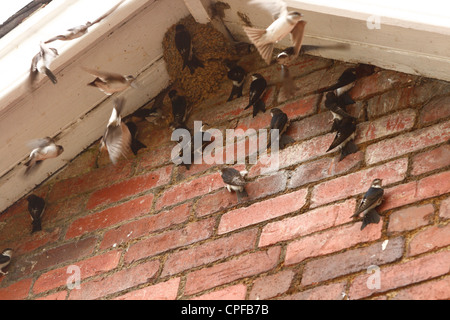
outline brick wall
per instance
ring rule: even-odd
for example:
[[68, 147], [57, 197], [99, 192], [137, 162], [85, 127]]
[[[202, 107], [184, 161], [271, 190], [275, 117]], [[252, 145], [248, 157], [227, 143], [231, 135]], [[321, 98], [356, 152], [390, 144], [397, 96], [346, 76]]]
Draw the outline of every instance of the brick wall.
[[[288, 134], [297, 141], [280, 153], [280, 170], [262, 176], [263, 162], [235, 166], [249, 170], [248, 200], [237, 204], [236, 195], [227, 193], [217, 169], [221, 165], [193, 164], [190, 170], [171, 164], [170, 155], [173, 145], [167, 127], [138, 122], [139, 139], [147, 145], [137, 156], [111, 166], [106, 154], [98, 155], [98, 143], [78, 156], [63, 170], [33, 192], [46, 198], [47, 206], [43, 220], [43, 231], [30, 235], [31, 223], [24, 198], [14, 204], [0, 216], [0, 248], [13, 247], [15, 253], [7, 276], [0, 276], [0, 299], [7, 299], [372, 299], [450, 299], [450, 169], [450, 83], [390, 71], [376, 69], [376, 73], [359, 81], [350, 93], [357, 102], [348, 109], [358, 120], [356, 141], [360, 150], [338, 162], [338, 151], [325, 153], [335, 134], [330, 133], [332, 115], [322, 105], [322, 95], [317, 91], [332, 84], [351, 65], [305, 55], [290, 69], [299, 88], [296, 97], [288, 99], [280, 89], [278, 65], [267, 67], [255, 55], [243, 58], [241, 65], [251, 72], [260, 71], [270, 84], [266, 100], [268, 107], [278, 106], [292, 119]], [[190, 120], [202, 120], [217, 128], [268, 128], [270, 112], [251, 118], [251, 110], [244, 110], [248, 96], [226, 103], [231, 84], [226, 80], [215, 96], [194, 107]], [[379, 211], [383, 220], [360, 231], [361, 221], [349, 218], [374, 177], [383, 178], [385, 197]], [[81, 288], [69, 290], [66, 284], [73, 264], [80, 268]], [[373, 274], [366, 272], [371, 265], [379, 266], [380, 288], [369, 288], [367, 281]], [[243, 92], [248, 95], [248, 83]]]

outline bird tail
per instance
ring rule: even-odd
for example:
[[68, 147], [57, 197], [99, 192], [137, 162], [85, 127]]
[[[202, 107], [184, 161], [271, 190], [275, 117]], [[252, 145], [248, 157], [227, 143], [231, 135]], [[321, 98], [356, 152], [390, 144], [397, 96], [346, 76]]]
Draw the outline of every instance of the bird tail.
[[375, 224], [379, 223], [380, 219], [380, 215], [378, 213], [375, 209], [370, 209], [364, 216], [362, 222], [361, 229], [359, 230], [363, 230], [367, 225], [372, 223]]
[[236, 192], [237, 194], [237, 198], [238, 202], [242, 202], [240, 201], [244, 198], [247, 198], [248, 197], [248, 193], [246, 191], [244, 187], [242, 191], [238, 191]]
[[27, 167], [25, 171], [25, 175], [29, 175], [30, 173], [36, 169], [43, 160], [40, 160], [34, 161], [34, 159], [31, 159], [25, 163], [26, 168]]
[[273, 48], [273, 43], [261, 43], [261, 41], [262, 37], [266, 34], [266, 30], [262, 29], [255, 28], [249, 27], [244, 27], [244, 30], [250, 40], [255, 46], [263, 59], [267, 64], [270, 64], [272, 58]]
[[358, 148], [353, 139], [349, 141], [342, 147], [340, 158], [339, 161], [343, 160], [346, 156], [357, 152], [358, 150]]
[[355, 103], [355, 102], [351, 96], [350, 96], [349, 92], [345, 92], [338, 97], [339, 103], [339, 104], [341, 107], [342, 108], [346, 106], [346, 105], [350, 105]]
[[131, 149], [134, 155], [138, 155], [137, 154], [140, 149], [146, 148], [146, 145], [139, 141], [140, 140], [134, 139], [133, 140], [131, 145]]
[[[204, 64], [199, 60], [195, 54], [192, 54], [192, 55], [191, 59], [187, 61], [187, 65], [190, 70], [190, 73], [193, 74], [195, 70], [195, 69], [199, 67], [204, 68]], [[183, 68], [184, 70], [184, 67]]]
[[57, 79], [55, 75], [52, 73], [50, 69], [46, 68], [45, 69], [45, 73], [52, 82], [54, 84], [58, 83], [57, 82]]
[[36, 231], [41, 231], [42, 229], [41, 224], [41, 220], [39, 219], [37, 219], [32, 221], [32, 232], [30, 233], [38, 232]]
[[266, 106], [264, 102], [260, 99], [254, 103], [253, 116], [253, 117], [257, 116], [255, 115], [260, 111], [264, 113], [266, 110]]

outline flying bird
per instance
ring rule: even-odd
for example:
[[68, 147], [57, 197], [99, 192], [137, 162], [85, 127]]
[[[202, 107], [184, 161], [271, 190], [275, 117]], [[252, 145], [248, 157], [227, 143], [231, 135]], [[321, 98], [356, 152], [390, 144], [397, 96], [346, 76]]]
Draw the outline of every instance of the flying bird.
[[25, 165], [27, 167], [25, 173], [27, 175], [33, 171], [43, 161], [47, 159], [58, 157], [64, 150], [64, 149], [61, 145], [57, 145], [53, 139], [49, 137], [38, 139], [33, 140], [28, 143], [29, 146], [32, 150], [29, 156], [29, 158]]
[[185, 122], [187, 118], [189, 111], [187, 106], [187, 102], [185, 97], [181, 95], [178, 95], [177, 91], [173, 88], [168, 94], [170, 99], [171, 99], [172, 104], [172, 108], [173, 122], [169, 126], [173, 128], [171, 129], [182, 128], [186, 128]]
[[147, 148], [145, 147], [147, 146], [137, 139], [137, 126], [134, 122], [130, 121], [129, 120], [126, 124], [126, 126], [127, 126], [131, 136], [131, 143], [130, 148], [134, 155], [138, 155], [137, 154], [140, 149]]
[[191, 36], [185, 26], [181, 24], [177, 24], [175, 28], [175, 45], [177, 49], [181, 56], [183, 63], [182, 69], [183, 71], [187, 65], [189, 69], [191, 74], [193, 74], [196, 68], [200, 67], [204, 67], [203, 63], [196, 56], [193, 51], [193, 47], [191, 41]]
[[27, 197], [28, 205], [28, 210], [31, 216], [32, 220], [32, 231], [31, 233], [42, 230], [41, 223], [41, 218], [43, 214], [45, 207], [45, 203], [44, 199], [40, 197], [33, 194], [32, 194]]
[[93, 81], [86, 85], [97, 87], [101, 91], [108, 95], [112, 95], [113, 93], [122, 91], [130, 87], [137, 88], [135, 81], [136, 81], [135, 77], [131, 75], [126, 76], [116, 73], [95, 70], [93, 69], [82, 67], [85, 71], [96, 77]]
[[232, 190], [236, 192], [238, 201], [239, 203], [243, 198], [248, 197], [248, 195], [245, 189], [246, 182], [245, 180], [245, 176], [248, 172], [244, 170], [240, 172], [233, 168], [223, 168], [219, 171], [221, 172], [221, 176], [225, 184], [228, 191], [231, 192]]
[[119, 158], [123, 155], [126, 159], [128, 154], [131, 150], [132, 136], [129, 129], [127, 125], [121, 121], [121, 113], [123, 108], [124, 100], [121, 98], [114, 101], [115, 105], [107, 125], [107, 127], [103, 136], [100, 143], [100, 150], [107, 149], [110, 159], [114, 165], [116, 164]]
[[362, 213], [364, 214], [361, 229], [362, 231], [368, 224], [372, 223], [377, 224], [380, 220], [380, 214], [374, 209], [382, 203], [384, 191], [382, 187], [382, 180], [377, 178], [373, 180], [371, 186], [365, 194], [356, 212], [352, 217], [357, 217]]
[[266, 108], [264, 101], [262, 99], [267, 87], [267, 83], [263, 76], [258, 73], [252, 74], [252, 81], [250, 85], [249, 96], [249, 101], [248, 105], [243, 109], [245, 110], [252, 106], [253, 106], [253, 117], [255, 117], [259, 111], [265, 112]]
[[14, 251], [10, 248], [6, 248], [8, 249], [4, 249], [0, 255], [0, 273], [4, 275], [5, 275], [8, 273], [3, 271], [3, 268], [7, 267], [10, 264], [13, 252]]
[[49, 43], [58, 40], [66, 41], [75, 39], [80, 37], [87, 33], [90, 27], [104, 19], [117, 9], [125, 0], [122, 0], [104, 14], [92, 22], [87, 22], [83, 25], [81, 25], [68, 29], [66, 33], [64, 34], [58, 35], [49, 39], [49, 40], [45, 41], [45, 43]]
[[254, 44], [264, 61], [268, 64], [271, 62], [274, 45], [290, 33], [291, 39], [293, 45], [295, 58], [299, 53], [302, 45], [306, 23], [306, 21], [302, 20], [303, 15], [301, 13], [294, 11], [289, 12], [287, 9], [287, 5], [284, 1], [280, 0], [265, 1], [261, 0], [254, 0], [249, 2], [252, 4], [256, 4], [267, 10], [271, 13], [274, 20], [272, 24], [265, 29], [261, 29], [245, 26], [243, 28], [249, 39]]
[[[286, 136], [285, 133], [288, 127], [290, 122], [286, 113], [285, 113], [278, 108], [272, 108], [270, 111], [272, 117], [270, 125], [271, 133], [273, 129], [278, 129], [279, 134], [276, 140], [279, 144], [279, 148], [282, 149], [288, 144], [294, 141], [291, 137]], [[271, 140], [270, 138], [267, 147], [271, 146]]]
[[231, 93], [227, 101], [229, 101], [233, 100], [236, 95], [237, 98], [242, 97], [242, 93], [244, 82], [245, 82], [246, 74], [245, 70], [241, 67], [237, 65], [235, 65], [230, 62], [226, 61], [226, 65], [228, 70], [227, 77], [231, 80], [233, 85], [232, 88]]
[[327, 152], [339, 146], [341, 149], [341, 153], [339, 161], [343, 159], [348, 155], [354, 153], [358, 151], [358, 148], [354, 142], [355, 133], [356, 129], [356, 119], [352, 117], [344, 117], [343, 119], [336, 122], [335, 128], [337, 132], [333, 141], [327, 151]]
[[30, 69], [30, 73], [29, 78], [30, 86], [33, 86], [36, 80], [39, 73], [44, 74], [51, 80], [53, 84], [57, 84], [57, 78], [50, 69], [50, 65], [59, 54], [55, 48], [48, 48], [45, 44], [41, 42], [40, 45], [40, 51], [33, 57]]

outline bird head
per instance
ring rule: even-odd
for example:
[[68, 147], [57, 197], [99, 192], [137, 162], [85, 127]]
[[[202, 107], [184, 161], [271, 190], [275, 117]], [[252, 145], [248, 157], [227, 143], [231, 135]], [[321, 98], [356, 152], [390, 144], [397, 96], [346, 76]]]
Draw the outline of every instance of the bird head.
[[258, 73], [254, 73], [253, 75], [252, 73], [252, 79], [253, 81], [259, 79], [264, 77], [262, 75]]
[[377, 179], [374, 179], [371, 186], [375, 188], [381, 188], [382, 184], [382, 179], [381, 179], [375, 178]]
[[284, 113], [278, 108], [274, 108], [270, 110], [271, 115], [274, 116], [274, 115]]
[[2, 251], [2, 255], [11, 257], [13, 253], [13, 249], [9, 248], [7, 248]]
[[63, 146], [59, 145], [57, 145], [57, 153], [59, 156], [62, 152], [63, 154], [64, 149]]
[[301, 20], [303, 16], [304, 15], [298, 12], [294, 11], [293, 12], [289, 12], [287, 16], [287, 20], [292, 23], [295, 23]]

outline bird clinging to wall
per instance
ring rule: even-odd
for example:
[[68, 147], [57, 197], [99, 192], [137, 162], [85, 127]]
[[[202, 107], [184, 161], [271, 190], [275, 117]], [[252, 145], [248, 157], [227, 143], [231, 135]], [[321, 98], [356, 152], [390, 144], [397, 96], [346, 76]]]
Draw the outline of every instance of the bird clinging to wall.
[[32, 229], [31, 233], [42, 230], [41, 221], [42, 216], [45, 208], [45, 203], [44, 199], [40, 197], [33, 194], [32, 194], [27, 197], [28, 205], [28, 210], [32, 219]]
[[363, 213], [363, 221], [361, 227], [362, 231], [368, 224], [372, 223], [377, 224], [380, 220], [380, 216], [376, 210], [374, 209], [382, 203], [384, 191], [382, 187], [382, 180], [377, 178], [373, 180], [371, 186], [365, 194], [356, 212], [352, 217], [356, 217]]
[[[286, 136], [285, 133], [290, 123], [289, 119], [286, 113], [285, 113], [278, 108], [272, 108], [270, 111], [272, 118], [270, 124], [270, 131], [278, 129], [278, 136], [275, 142], [279, 144], [279, 149], [284, 149], [286, 145], [295, 141], [290, 137]], [[270, 136], [267, 147], [271, 146], [272, 142]]]
[[0, 255], [0, 274], [6, 275], [8, 273], [3, 271], [3, 268], [7, 267], [10, 264], [13, 252], [14, 251], [10, 248], [6, 248], [8, 249], [4, 249]]
[[183, 65], [182, 70], [184, 70], [186, 66], [189, 68], [191, 74], [193, 74], [196, 68], [200, 67], [204, 67], [203, 63], [199, 60], [193, 51], [193, 47], [191, 42], [191, 38], [190, 34], [183, 24], [177, 24], [176, 27], [175, 40], [175, 44], [177, 49], [180, 54], [183, 61]]
[[246, 182], [244, 177], [247, 173], [246, 169], [240, 172], [233, 168], [224, 168], [220, 170], [222, 178], [225, 184], [228, 191], [231, 192], [232, 190], [236, 192], [238, 201], [239, 203], [243, 198], [248, 197], [248, 195], [245, 189]]
[[228, 71], [227, 76], [232, 82], [233, 86], [229, 97], [227, 101], [229, 101], [233, 100], [236, 95], [237, 98], [242, 97], [242, 92], [246, 76], [246, 72], [243, 68], [228, 60], [226, 60], [225, 63], [227, 67]]
[[334, 139], [327, 151], [327, 152], [339, 146], [340, 146], [341, 150], [341, 154], [339, 160], [340, 161], [350, 154], [357, 152], [358, 148], [354, 142], [355, 133], [356, 129], [356, 119], [352, 117], [345, 117], [340, 120], [336, 121], [334, 126], [336, 131], [336, 134]]
[[259, 111], [265, 112], [266, 106], [262, 99], [267, 87], [267, 83], [263, 76], [258, 73], [252, 74], [252, 81], [250, 85], [249, 96], [249, 101], [248, 105], [243, 109], [245, 110], [252, 106], [253, 106], [253, 117], [255, 117]]
[[173, 89], [168, 93], [170, 100], [171, 98], [172, 105], [172, 109], [173, 121], [170, 125], [171, 129], [182, 128], [186, 128], [186, 126], [185, 122], [188, 116], [189, 110], [188, 110], [186, 98], [183, 96], [178, 94], [178, 92], [174, 89]]

